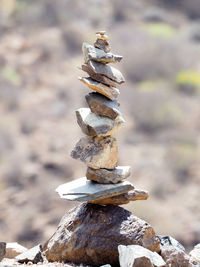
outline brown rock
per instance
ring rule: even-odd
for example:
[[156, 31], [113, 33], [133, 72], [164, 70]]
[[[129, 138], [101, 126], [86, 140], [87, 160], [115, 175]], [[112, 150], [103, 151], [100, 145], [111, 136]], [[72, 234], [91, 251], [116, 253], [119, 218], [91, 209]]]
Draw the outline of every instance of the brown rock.
[[88, 73], [89, 76], [94, 80], [109, 86], [116, 87], [116, 83], [107, 77], [103, 75], [96, 73], [87, 65], [82, 65], [82, 70]]
[[45, 254], [49, 261], [59, 261], [72, 262], [76, 264], [84, 263], [83, 264], [99, 266], [105, 264], [109, 264], [113, 266], [119, 266], [118, 244], [127, 245], [135, 244], [140, 245], [153, 251], [160, 251], [159, 243], [151, 226], [146, 222], [136, 217], [128, 211], [120, 207], [111, 205], [105, 206], [90, 204], [82, 204], [68, 212], [62, 219], [55, 233], [44, 246]]
[[98, 115], [108, 117], [112, 119], [115, 119], [118, 115], [122, 114], [121, 113], [119, 109], [119, 103], [116, 101], [112, 101], [110, 100], [106, 97], [98, 93], [89, 93], [89, 94], [85, 96], [87, 103], [90, 108], [92, 112]]
[[111, 51], [111, 48], [109, 42], [107, 40], [97, 39], [94, 44], [94, 47], [102, 50], [107, 53]]
[[89, 88], [105, 96], [111, 100], [116, 100], [119, 95], [120, 94], [118, 89], [113, 87], [108, 86], [104, 84], [98, 82], [90, 78], [79, 77], [79, 80], [86, 84]]
[[131, 201], [142, 200], [146, 200], [148, 197], [149, 196], [147, 191], [136, 189], [133, 190], [116, 196], [115, 196], [107, 198], [91, 201], [89, 203], [97, 204], [102, 205], [111, 205], [109, 204], [116, 205], [121, 205], [129, 203]]
[[4, 257], [6, 253], [6, 243], [4, 242], [0, 242], [0, 263], [1, 261]]
[[98, 169], [96, 170], [91, 168], [87, 168], [87, 170], [86, 175], [87, 179], [95, 181], [102, 184], [117, 183], [118, 183], [130, 176], [130, 166], [117, 166], [117, 167], [111, 170], [105, 169]]
[[171, 246], [161, 246], [161, 255], [165, 261], [167, 265], [167, 266], [180, 267], [189, 267], [189, 256], [182, 250], [177, 247]]
[[88, 64], [90, 67], [95, 73], [103, 75], [114, 81], [119, 84], [126, 82], [121, 72], [117, 69], [107, 64], [103, 64], [92, 60], [88, 62]]
[[118, 152], [117, 141], [114, 137], [110, 136], [106, 136], [108, 137], [85, 137], [80, 139], [71, 153], [72, 158], [77, 159], [79, 159], [90, 167], [94, 169], [104, 168], [108, 169], [112, 169], [116, 167], [118, 160]]

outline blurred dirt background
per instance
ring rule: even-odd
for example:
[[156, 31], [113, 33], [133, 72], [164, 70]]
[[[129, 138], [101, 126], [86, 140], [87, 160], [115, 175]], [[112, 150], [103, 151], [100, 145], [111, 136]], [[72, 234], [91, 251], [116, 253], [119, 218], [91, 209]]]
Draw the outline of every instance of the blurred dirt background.
[[126, 84], [120, 87], [121, 94], [119, 99], [126, 123], [125, 127], [118, 134], [120, 158], [120, 165], [132, 165], [132, 175], [129, 180], [133, 182], [135, 186], [149, 191], [151, 197], [146, 201], [128, 204], [125, 207], [152, 224], [157, 234], [171, 235], [180, 241], [188, 249], [200, 241], [200, 111], [200, 0], [142, 0], [138, 1], [126, 0], [57, 0], [0, 0], [0, 168], [0, 240], [10, 242], [17, 241], [28, 247], [47, 240], [55, 230], [61, 218], [66, 211], [77, 204], [60, 200], [54, 189], [60, 184], [85, 175], [85, 165], [72, 159], [69, 155], [73, 147], [82, 135], [76, 121], [74, 110], [86, 106], [84, 96], [89, 90], [76, 79], [82, 73], [78, 68], [83, 61], [81, 47], [83, 40], [93, 44], [95, 40], [95, 31], [106, 30], [110, 38], [113, 53], [124, 55], [123, 62], [117, 65], [126, 78]]

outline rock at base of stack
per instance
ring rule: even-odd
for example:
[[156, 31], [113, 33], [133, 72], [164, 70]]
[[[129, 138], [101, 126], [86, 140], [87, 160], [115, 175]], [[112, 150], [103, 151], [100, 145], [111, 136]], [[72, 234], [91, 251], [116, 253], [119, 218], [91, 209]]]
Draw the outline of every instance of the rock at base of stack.
[[109, 263], [113, 266], [118, 266], [119, 262], [118, 245], [140, 245], [152, 251], [160, 252], [160, 247], [159, 242], [152, 227], [146, 222], [135, 216], [128, 211], [120, 207], [111, 205], [105, 206], [90, 204], [82, 204], [67, 213], [62, 219], [56, 231], [46, 244], [44, 246], [45, 255], [49, 261], [72, 262], [76, 264], [81, 264], [94, 265], [98, 266]]

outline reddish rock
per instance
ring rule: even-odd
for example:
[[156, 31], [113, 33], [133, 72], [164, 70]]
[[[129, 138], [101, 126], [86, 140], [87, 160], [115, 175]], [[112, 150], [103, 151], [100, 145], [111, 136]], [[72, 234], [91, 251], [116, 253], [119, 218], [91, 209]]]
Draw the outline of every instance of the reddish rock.
[[52, 262], [57, 261], [72, 262], [78, 264], [82, 263], [89, 265], [95, 265], [99, 266], [105, 264], [110, 264], [113, 266], [118, 266], [119, 262], [118, 245], [133, 245], [131, 244], [140, 245], [153, 251], [160, 252], [160, 247], [159, 242], [152, 227], [146, 222], [138, 218], [126, 210], [120, 207], [111, 205], [103, 206], [92, 204], [82, 204], [67, 213], [62, 219], [56, 231], [50, 239], [46, 243], [43, 249], [48, 260]]
[[171, 264], [172, 267], [188, 267], [189, 265], [189, 257], [184, 251], [177, 247], [171, 246], [161, 246], [161, 254], [168, 267]]

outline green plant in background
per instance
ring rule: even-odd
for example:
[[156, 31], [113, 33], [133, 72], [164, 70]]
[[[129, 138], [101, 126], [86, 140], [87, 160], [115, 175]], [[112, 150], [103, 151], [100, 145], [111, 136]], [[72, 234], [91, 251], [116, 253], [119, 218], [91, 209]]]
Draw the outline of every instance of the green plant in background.
[[2, 69], [1, 73], [2, 77], [6, 79], [10, 82], [15, 85], [19, 85], [21, 80], [21, 78], [19, 74], [11, 67], [10, 66], [6, 66]]
[[170, 38], [174, 37], [177, 33], [177, 29], [165, 23], [147, 23], [149, 24], [145, 24], [144, 28], [150, 35], [159, 37], [164, 38]]
[[157, 90], [161, 84], [163, 84], [164, 81], [160, 80], [162, 79], [157, 79], [155, 80], [145, 80], [139, 83], [138, 84], [138, 89], [142, 92], [146, 93], [147, 92], [153, 92]]
[[194, 70], [186, 70], [184, 71], [180, 71], [176, 76], [176, 83], [178, 86], [178, 88], [179, 90], [188, 94], [191, 94], [200, 93], [200, 72], [198, 72]]

